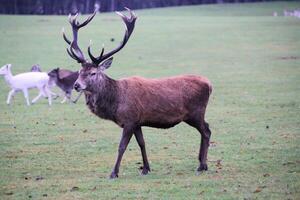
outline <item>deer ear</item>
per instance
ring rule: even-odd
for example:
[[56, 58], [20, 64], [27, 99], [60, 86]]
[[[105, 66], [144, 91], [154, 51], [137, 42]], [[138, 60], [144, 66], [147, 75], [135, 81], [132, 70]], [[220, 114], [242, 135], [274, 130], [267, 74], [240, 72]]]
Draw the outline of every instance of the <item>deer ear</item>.
[[98, 70], [99, 68], [102, 72], [103, 71], [107, 69], [111, 66], [113, 59], [113, 57], [109, 57], [111, 58], [107, 59], [104, 61], [99, 65], [98, 66]]

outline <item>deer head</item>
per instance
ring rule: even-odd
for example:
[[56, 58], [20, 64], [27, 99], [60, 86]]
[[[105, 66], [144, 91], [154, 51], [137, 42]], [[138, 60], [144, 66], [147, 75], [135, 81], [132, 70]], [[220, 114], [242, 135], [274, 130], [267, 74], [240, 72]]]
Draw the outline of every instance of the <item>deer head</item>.
[[88, 54], [90, 58], [90, 61], [87, 60], [78, 45], [78, 30], [86, 25], [93, 19], [96, 14], [96, 11], [86, 19], [83, 23], [78, 23], [77, 18], [78, 14], [73, 15], [69, 15], [69, 22], [71, 25], [73, 33], [73, 41], [70, 41], [66, 36], [63, 28], [63, 37], [69, 46], [67, 50], [68, 55], [79, 63], [81, 63], [82, 68], [79, 73], [79, 77], [75, 83], [74, 88], [78, 91], [85, 90], [87, 86], [91, 79], [95, 79], [95, 76], [101, 76], [102, 72], [106, 69], [110, 67], [113, 59], [113, 55], [119, 51], [125, 46], [131, 35], [134, 29], [135, 23], [137, 18], [134, 12], [127, 8], [126, 9], [130, 12], [130, 17], [126, 16], [119, 12], [116, 12], [122, 19], [125, 25], [126, 30], [123, 39], [117, 48], [113, 49], [113, 50], [106, 53], [105, 52], [103, 47], [99, 56], [95, 57], [91, 52], [91, 42], [88, 48]]
[[5, 65], [0, 68], [0, 75], [5, 75], [9, 74], [9, 73], [11, 69], [12, 64], [11, 66], [11, 64], [7, 64]]
[[51, 70], [48, 74], [49, 77], [55, 80], [57, 80], [59, 76], [59, 68], [54, 68], [56, 69]]

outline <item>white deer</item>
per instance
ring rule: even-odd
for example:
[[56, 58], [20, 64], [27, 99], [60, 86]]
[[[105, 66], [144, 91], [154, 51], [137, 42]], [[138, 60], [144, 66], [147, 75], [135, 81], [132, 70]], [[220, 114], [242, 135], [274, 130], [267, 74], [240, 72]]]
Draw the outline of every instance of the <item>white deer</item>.
[[13, 97], [16, 92], [22, 91], [26, 100], [27, 105], [29, 106], [30, 104], [29, 100], [28, 89], [35, 88], [39, 89], [39, 93], [37, 97], [35, 97], [32, 101], [32, 103], [35, 103], [40, 97], [45, 96], [43, 97], [48, 97], [48, 102], [50, 106], [51, 104], [51, 92], [49, 88], [49, 76], [44, 72], [30, 72], [18, 74], [14, 76], [12, 75], [11, 70], [11, 64], [7, 64], [0, 68], [0, 75], [3, 75], [7, 83], [11, 88], [7, 98], [7, 104], [9, 105], [12, 97]]

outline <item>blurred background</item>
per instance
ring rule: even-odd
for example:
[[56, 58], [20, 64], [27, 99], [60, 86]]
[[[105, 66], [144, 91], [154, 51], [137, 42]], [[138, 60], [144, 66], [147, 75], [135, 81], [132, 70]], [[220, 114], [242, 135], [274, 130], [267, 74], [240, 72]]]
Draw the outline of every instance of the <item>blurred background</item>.
[[93, 12], [95, 9], [101, 12], [108, 12], [118, 10], [122, 10], [126, 7], [130, 7], [132, 9], [140, 9], [160, 7], [178, 6], [185, 5], [210, 4], [232, 3], [255, 2], [261, 2], [272, 1], [270, 0], [142, 0], [144, 1], [136, 0], [75, 0], [0, 0], [1, 4], [0, 9], [0, 14], [19, 14], [56, 15], [60, 15], [78, 12], [78, 11], [84, 14]]

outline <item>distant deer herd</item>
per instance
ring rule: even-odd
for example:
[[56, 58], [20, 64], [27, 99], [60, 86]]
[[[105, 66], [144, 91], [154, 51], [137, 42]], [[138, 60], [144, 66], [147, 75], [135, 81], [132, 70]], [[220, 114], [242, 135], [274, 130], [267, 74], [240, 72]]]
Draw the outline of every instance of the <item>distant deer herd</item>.
[[[57, 95], [50, 90], [56, 85], [64, 92], [64, 99], [62, 103], [67, 100], [76, 103], [82, 93], [84, 93], [86, 104], [93, 114], [101, 118], [115, 122], [120, 127], [123, 129], [119, 146], [117, 159], [110, 175], [112, 179], [118, 177], [120, 164], [124, 153], [133, 134], [140, 148], [143, 164], [141, 168], [141, 174], [146, 176], [150, 171], [150, 166], [148, 161], [142, 127], [145, 126], [159, 128], [170, 128], [182, 122], [184, 122], [193, 127], [200, 133], [201, 140], [198, 158], [199, 160], [198, 172], [206, 171], [208, 169], [207, 164], [207, 156], [211, 132], [208, 124], [205, 120], [205, 114], [209, 99], [212, 92], [212, 86], [209, 80], [203, 76], [193, 75], [183, 75], [158, 79], [150, 79], [139, 77], [130, 77], [116, 80], [105, 74], [105, 70], [109, 68], [113, 61], [113, 55], [120, 51], [126, 44], [133, 32], [135, 26], [136, 14], [128, 9], [129, 13], [129, 17], [119, 12], [116, 12], [121, 18], [125, 25], [125, 32], [121, 43], [114, 49], [106, 53], [104, 47], [96, 57], [91, 53], [91, 44], [87, 50], [90, 60], [86, 59], [78, 44], [78, 33], [79, 29], [87, 25], [95, 16], [96, 12], [89, 16], [83, 23], [78, 23], [77, 18], [78, 14], [74, 15], [69, 15], [69, 22], [72, 28], [73, 36], [72, 40], [68, 39], [63, 31], [63, 37], [68, 45], [67, 52], [69, 56], [82, 65], [80, 70], [72, 71], [64, 69], [55, 68], [48, 73], [42, 71], [38, 65], [33, 66], [29, 72], [13, 75], [11, 71], [11, 64], [4, 65], [0, 70], [0, 75], [3, 75], [6, 81], [11, 88], [7, 98], [7, 104], [10, 104], [12, 98], [17, 91], [22, 91], [26, 100], [27, 105], [34, 103], [41, 97], [46, 97], [50, 106], [52, 103], [52, 97]], [[28, 93], [30, 88], [38, 88], [39, 94], [30, 103]], [[80, 92], [79, 96], [74, 100], [71, 99], [72, 89]]]

